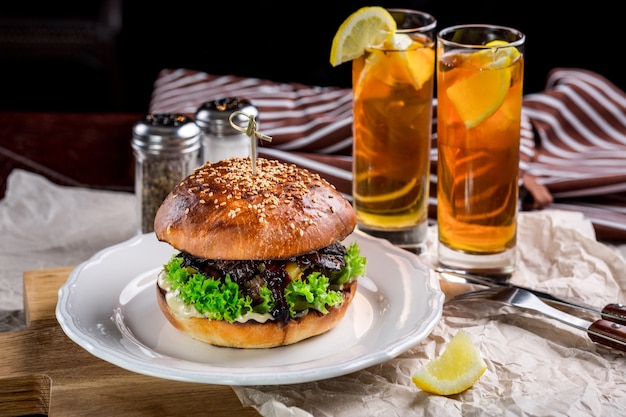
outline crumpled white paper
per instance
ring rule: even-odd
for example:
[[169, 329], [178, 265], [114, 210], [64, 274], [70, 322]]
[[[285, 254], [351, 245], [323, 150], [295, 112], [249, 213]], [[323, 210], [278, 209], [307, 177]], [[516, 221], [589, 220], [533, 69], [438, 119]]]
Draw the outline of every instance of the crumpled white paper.
[[[269, 417], [382, 416], [610, 416], [623, 414], [626, 409], [626, 375], [625, 354], [592, 343], [583, 332], [537, 314], [487, 303], [446, 303], [442, 318], [429, 337], [394, 359], [352, 374], [321, 381], [293, 385], [233, 387], [243, 404], [255, 408], [261, 415]], [[134, 235], [136, 228], [134, 195], [128, 193], [99, 191], [54, 185], [40, 176], [16, 169], [10, 174], [5, 198], [0, 203], [0, 310], [23, 309], [22, 288], [23, 272], [27, 270], [75, 265], [88, 259], [99, 250], [126, 240]], [[614, 248], [597, 242], [591, 224], [578, 213], [545, 210], [541, 212], [521, 213], [519, 217], [518, 269], [512, 282], [548, 291], [560, 296], [572, 296], [599, 307], [611, 302], [626, 301], [626, 264], [620, 254], [624, 247]], [[441, 354], [447, 341], [461, 328], [469, 333], [488, 365], [487, 371], [472, 388], [460, 394], [448, 397], [426, 394], [412, 384], [411, 375], [425, 363]], [[420, 257], [426, 263], [434, 263], [436, 256], [436, 228], [429, 228], [428, 251]], [[458, 293], [480, 287], [443, 281], [441, 285], [447, 299]]]

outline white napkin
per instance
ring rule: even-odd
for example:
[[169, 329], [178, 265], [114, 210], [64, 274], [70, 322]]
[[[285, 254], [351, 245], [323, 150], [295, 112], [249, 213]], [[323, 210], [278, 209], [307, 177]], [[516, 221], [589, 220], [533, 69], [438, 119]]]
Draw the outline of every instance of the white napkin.
[[[254, 407], [262, 416], [282, 417], [455, 416], [475, 415], [486, 416], [610, 416], [622, 414], [626, 407], [626, 370], [623, 353], [592, 344], [583, 332], [538, 315], [482, 303], [444, 305], [443, 317], [429, 337], [403, 354], [389, 361], [349, 375], [310, 383], [270, 386], [233, 387], [243, 405]], [[6, 196], [0, 203], [0, 310], [22, 309], [22, 273], [27, 270], [74, 265], [88, 259], [97, 251], [133, 237], [136, 229], [134, 196], [128, 193], [99, 191], [57, 186], [37, 175], [16, 169], [9, 177]], [[513, 278], [514, 282], [563, 295], [574, 296], [599, 307], [609, 302], [626, 301], [626, 264], [617, 250], [596, 241], [591, 223], [578, 213], [545, 210], [541, 212], [521, 213], [519, 219], [518, 270]], [[429, 360], [441, 354], [446, 342], [461, 328], [469, 333], [488, 365], [487, 371], [472, 388], [461, 394], [445, 397], [427, 394], [416, 388], [411, 381], [411, 375]], [[436, 228], [429, 228], [428, 251], [421, 258], [426, 263], [433, 262], [436, 254]], [[460, 284], [441, 282], [447, 298], [468, 288]]]
[[136, 232], [135, 199], [134, 194], [59, 186], [36, 174], [21, 170], [14, 170], [9, 175], [4, 199], [0, 201], [0, 310], [23, 310], [23, 272], [32, 270], [76, 265], [88, 259], [97, 251], [130, 238]]

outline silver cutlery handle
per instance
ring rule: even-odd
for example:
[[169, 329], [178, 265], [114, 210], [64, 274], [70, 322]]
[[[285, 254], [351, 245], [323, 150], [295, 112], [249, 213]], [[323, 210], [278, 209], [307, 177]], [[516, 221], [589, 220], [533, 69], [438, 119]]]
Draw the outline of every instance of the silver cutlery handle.
[[623, 351], [626, 351], [626, 327], [617, 323], [602, 319], [594, 322], [590, 325], [587, 331], [590, 339], [595, 342], [609, 347]]

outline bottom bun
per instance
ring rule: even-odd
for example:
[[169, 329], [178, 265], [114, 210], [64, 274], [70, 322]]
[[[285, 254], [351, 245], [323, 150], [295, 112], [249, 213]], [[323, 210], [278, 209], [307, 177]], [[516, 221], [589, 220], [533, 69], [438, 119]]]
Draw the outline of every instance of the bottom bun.
[[252, 321], [241, 323], [237, 322], [231, 323], [220, 320], [212, 320], [196, 317], [179, 317], [174, 314], [167, 303], [165, 297], [165, 292], [157, 285], [157, 297], [159, 306], [170, 323], [179, 330], [197, 340], [217, 346], [239, 348], [268, 348], [289, 345], [326, 332], [335, 327], [344, 316], [355, 295], [357, 287], [357, 280], [344, 287], [344, 300], [341, 305], [330, 308], [326, 315], [313, 310], [304, 316], [287, 322], [280, 322], [270, 321], [263, 323]]

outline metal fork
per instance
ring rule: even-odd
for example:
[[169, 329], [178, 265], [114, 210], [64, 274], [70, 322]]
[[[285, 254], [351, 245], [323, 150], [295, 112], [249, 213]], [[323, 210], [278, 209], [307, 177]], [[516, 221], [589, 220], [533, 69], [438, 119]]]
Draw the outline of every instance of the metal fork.
[[564, 312], [547, 304], [535, 295], [528, 291], [523, 289], [511, 287], [504, 287], [500, 288], [491, 288], [461, 294], [451, 299], [449, 302], [469, 301], [483, 301], [487, 300], [497, 302], [515, 307], [540, 313], [550, 318], [557, 320], [581, 330], [585, 331], [590, 339], [595, 342], [619, 350], [626, 351], [626, 327], [614, 322], [603, 319], [597, 320], [592, 322]]
[[474, 283], [489, 287], [513, 287], [523, 289], [531, 292], [544, 301], [561, 306], [596, 314], [607, 320], [626, 325], [626, 306], [620, 303], [611, 303], [607, 304], [600, 310], [593, 306], [588, 305], [579, 300], [555, 297], [555, 295], [545, 292], [517, 285], [507, 281], [500, 281], [476, 274], [471, 274], [464, 271], [452, 270], [440, 267], [437, 267], [433, 269], [440, 274], [445, 279], [455, 281], [461, 280], [464, 282]]

